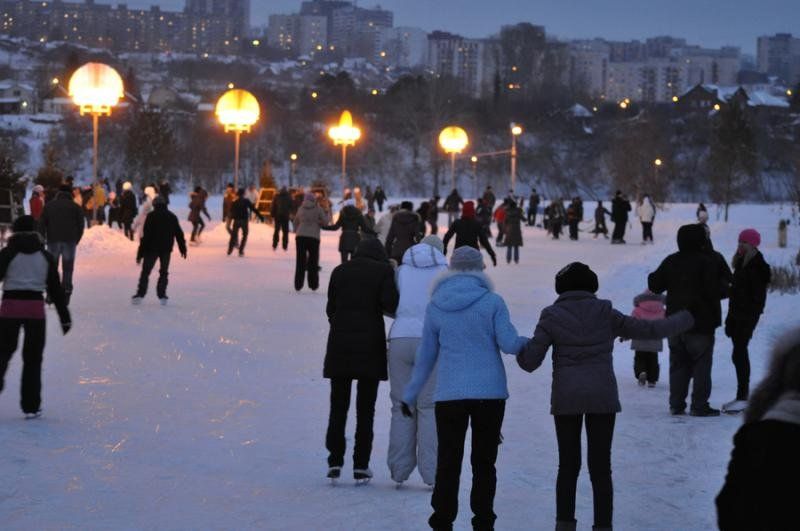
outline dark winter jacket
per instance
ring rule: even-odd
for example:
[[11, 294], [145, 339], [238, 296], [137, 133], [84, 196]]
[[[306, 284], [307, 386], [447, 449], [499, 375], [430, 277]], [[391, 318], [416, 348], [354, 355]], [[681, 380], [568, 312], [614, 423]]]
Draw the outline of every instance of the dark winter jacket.
[[475, 218], [461, 218], [453, 222], [443, 239], [445, 254], [446, 254], [448, 243], [454, 234], [456, 238], [455, 248], [465, 246], [469, 246], [480, 250], [479, 243], [483, 247], [494, 260], [496, 256], [481, 225]]
[[62, 324], [70, 323], [71, 319], [66, 303], [65, 295], [60, 282], [56, 262], [52, 255], [45, 250], [39, 232], [20, 232], [12, 235], [9, 239], [6, 247], [0, 250], [0, 280], [3, 284], [3, 301], [0, 307], [0, 318], [45, 318], [42, 295], [45, 291], [55, 306]]
[[363, 214], [355, 206], [347, 205], [341, 210], [336, 223], [321, 229], [334, 231], [340, 228], [343, 230], [340, 238], [338, 250], [341, 252], [354, 252], [358, 246], [359, 242], [361, 238], [359, 232], [375, 234], [375, 232], [366, 227]]
[[186, 255], [186, 245], [182, 229], [175, 214], [168, 210], [165, 204], [156, 203], [152, 212], [147, 215], [144, 225], [143, 232], [136, 258], [141, 258], [146, 255], [160, 255], [172, 251], [176, 240], [181, 254]]
[[386, 201], [387, 197], [385, 193], [382, 188], [378, 187], [375, 191], [373, 197], [374, 201], [375, 201], [380, 205], [381, 205]]
[[262, 222], [264, 220], [263, 216], [257, 211], [251, 201], [244, 197], [238, 197], [231, 205], [229, 214], [232, 219], [238, 221], [245, 221], [249, 220], [250, 212], [254, 213]]
[[611, 219], [614, 223], [623, 224], [627, 223], [629, 214], [632, 208], [631, 207], [630, 202], [621, 196], [616, 196], [612, 201]]
[[136, 197], [132, 190], [124, 190], [120, 199], [120, 220], [123, 224], [132, 223], [138, 211]]
[[65, 243], [78, 243], [82, 237], [84, 228], [85, 219], [82, 209], [72, 199], [71, 195], [67, 192], [59, 192], [54, 200], [47, 203], [44, 208], [40, 221], [40, 225], [44, 228], [46, 241], [50, 243], [60, 242]]
[[716, 499], [718, 526], [721, 531], [771, 531], [796, 529], [800, 518], [798, 508], [797, 485], [800, 463], [800, 394], [785, 394], [762, 419], [743, 425], [734, 437], [734, 446], [724, 485]]
[[749, 258], [737, 256], [734, 260], [734, 269], [729, 302], [728, 320], [755, 324], [763, 312], [767, 295], [767, 289], [771, 279], [771, 269], [759, 251], [754, 250], [754, 254]]
[[415, 244], [418, 243], [422, 236], [420, 230], [423, 226], [419, 215], [413, 212], [405, 210], [401, 210], [394, 215], [386, 241], [385, 247], [387, 255], [398, 262], [402, 262], [402, 258], [405, 251]]
[[292, 198], [287, 189], [281, 189], [275, 196], [273, 199], [270, 213], [273, 219], [281, 221], [289, 221], [293, 208], [293, 203]]
[[648, 276], [648, 288], [655, 293], [667, 292], [667, 316], [671, 315], [683, 310], [689, 310], [695, 319], [695, 325], [690, 332], [705, 334], [712, 334], [721, 323], [720, 301], [726, 294], [727, 288], [721, 275], [720, 266], [716, 257], [706, 251], [707, 239], [704, 228], [700, 225], [685, 225], [679, 229], [677, 238], [679, 251], [665, 258], [656, 271]]
[[523, 211], [518, 207], [507, 208], [504, 226], [505, 238], [505, 246], [523, 246], [522, 228], [521, 228], [524, 217]]
[[201, 213], [205, 215], [210, 221], [210, 216], [206, 208], [206, 200], [207, 194], [203, 191], [198, 192], [191, 192], [190, 195], [189, 213], [188, 220], [193, 223], [198, 223], [201, 219]]
[[606, 215], [612, 215], [604, 206], [599, 206], [595, 208], [594, 217], [596, 225], [605, 225], [605, 219]]
[[464, 202], [460, 195], [456, 191], [452, 191], [447, 197], [443, 205], [444, 210], [448, 212], [459, 212]]
[[670, 318], [662, 320], [639, 320], [625, 315], [614, 309], [610, 301], [597, 299], [594, 294], [583, 291], [570, 291], [561, 295], [553, 305], [544, 309], [536, 326], [533, 337], [517, 358], [519, 366], [530, 373], [541, 365], [549, 348], [553, 346], [553, 379], [551, 399], [551, 415], [570, 415], [592, 413], [603, 414], [619, 412], [620, 406], [612, 356], [614, 341], [617, 337], [640, 339], [655, 339], [676, 335], [689, 329], [694, 322], [689, 312], [681, 312]]
[[330, 325], [323, 375], [327, 378], [341, 378], [387, 380], [386, 338], [383, 314], [393, 314], [396, 310], [399, 300], [393, 269], [387, 260], [383, 246], [377, 239], [361, 241], [352, 260], [336, 267], [331, 274], [326, 311]]

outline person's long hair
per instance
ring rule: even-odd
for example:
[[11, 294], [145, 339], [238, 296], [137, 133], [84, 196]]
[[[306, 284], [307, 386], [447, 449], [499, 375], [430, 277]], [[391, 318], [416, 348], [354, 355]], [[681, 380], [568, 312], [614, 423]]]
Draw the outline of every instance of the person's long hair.
[[745, 423], [755, 422], [761, 419], [783, 394], [791, 391], [800, 392], [800, 328], [796, 328], [782, 337], [775, 345], [767, 374], [751, 394], [748, 406], [745, 412]]

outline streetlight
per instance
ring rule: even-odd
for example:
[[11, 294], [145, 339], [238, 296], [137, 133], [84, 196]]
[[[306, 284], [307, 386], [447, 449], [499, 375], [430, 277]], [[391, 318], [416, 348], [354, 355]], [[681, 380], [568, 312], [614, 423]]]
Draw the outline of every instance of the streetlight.
[[659, 171], [663, 163], [662, 159], [658, 158], [657, 158], [653, 161], [654, 167], [654, 180], [657, 184], [658, 181]]
[[235, 138], [234, 188], [238, 189], [240, 138], [242, 132], [250, 132], [251, 128], [260, 119], [260, 106], [254, 95], [247, 91], [240, 89], [233, 89], [223, 94], [216, 104], [215, 113], [219, 121], [224, 127], [225, 132], [234, 132]]
[[517, 169], [517, 137], [523, 133], [522, 127], [512, 122], [510, 129], [512, 138], [511, 159], [511, 190], [513, 195], [515, 188]]
[[342, 167], [341, 174], [342, 188], [343, 194], [346, 187], [347, 174], [346, 172], [347, 150], [347, 146], [354, 146], [357, 140], [361, 139], [361, 130], [353, 124], [352, 114], [346, 110], [341, 113], [338, 125], [330, 127], [328, 132], [329, 136], [333, 141], [335, 146], [342, 145]]
[[452, 188], [456, 189], [455, 166], [456, 155], [462, 152], [469, 145], [469, 139], [467, 133], [460, 127], [454, 126], [450, 126], [443, 129], [439, 136], [439, 143], [443, 150], [451, 156], [451, 176]]
[[289, 186], [293, 188], [293, 181], [294, 175], [296, 171], [296, 167], [298, 156], [296, 153], [291, 153], [290, 158], [290, 173]]
[[[98, 183], [98, 129], [100, 116], [110, 116], [112, 109], [124, 95], [124, 87], [122, 79], [115, 69], [105, 64], [91, 62], [85, 64], [76, 70], [71, 77], [68, 84], [68, 94], [79, 108], [81, 117], [87, 113], [92, 116], [93, 124], [93, 192]], [[97, 221], [97, 201], [94, 201], [93, 220]]]
[[474, 183], [475, 197], [478, 197], [478, 190], [477, 169], [478, 158], [475, 154], [469, 158], [472, 164], [473, 176]]

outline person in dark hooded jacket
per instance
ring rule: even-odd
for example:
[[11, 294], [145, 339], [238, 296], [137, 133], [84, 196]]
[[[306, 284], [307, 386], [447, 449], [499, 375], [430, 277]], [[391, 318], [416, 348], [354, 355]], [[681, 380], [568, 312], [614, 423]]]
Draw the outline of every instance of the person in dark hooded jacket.
[[206, 207], [206, 202], [208, 194], [201, 186], [197, 186], [190, 195], [189, 212], [188, 219], [193, 225], [190, 241], [195, 242], [199, 240], [205, 227], [201, 214], [204, 214], [210, 222], [211, 218]]
[[727, 288], [720, 276], [718, 260], [708, 252], [709, 241], [702, 224], [684, 225], [678, 231], [678, 252], [668, 256], [648, 278], [649, 289], [654, 293], [666, 293], [667, 317], [682, 310], [689, 310], [695, 318], [694, 327], [687, 332], [669, 338], [670, 360], [670, 412], [674, 415], [685, 414], [689, 383], [693, 380], [690, 414], [696, 416], [718, 416], [720, 411], [710, 407], [708, 401], [711, 391], [711, 371], [715, 329], [721, 325], [720, 301], [725, 295]]
[[372, 448], [374, 411], [379, 382], [387, 379], [387, 356], [384, 314], [394, 314], [399, 300], [393, 269], [379, 240], [368, 239], [360, 242], [352, 260], [343, 263], [334, 269], [329, 282], [326, 312], [330, 325], [323, 375], [331, 381], [330, 412], [326, 440], [330, 478], [338, 478], [344, 461], [345, 444], [345, 427], [350, 401], [353, 380], [357, 380], [355, 449], [353, 459], [354, 476], [356, 480], [370, 479], [369, 463]]
[[525, 217], [523, 210], [513, 200], [509, 200], [506, 209], [506, 215], [504, 224], [506, 253], [507, 263], [510, 264], [513, 258], [515, 264], [519, 264], [519, 249], [523, 244], [522, 227]]
[[419, 215], [413, 212], [413, 204], [408, 201], [401, 202], [401, 209], [393, 216], [392, 221], [385, 245], [387, 255], [398, 263], [402, 262], [403, 255], [407, 249], [418, 243], [424, 234], [424, 223]]
[[[237, 192], [237, 199], [231, 204], [229, 212], [229, 218], [232, 222], [232, 226], [231, 230], [227, 254], [231, 255], [238, 242], [239, 257], [244, 257], [244, 250], [247, 242], [249, 231], [249, 217], [252, 212], [260, 221], [264, 222], [264, 218], [258, 211], [250, 200], [245, 197], [245, 188], [239, 188]], [[242, 237], [239, 240], [239, 229], [242, 233]]]
[[293, 207], [293, 201], [291, 196], [286, 187], [282, 187], [278, 193], [273, 199], [271, 207], [271, 215], [273, 219], [274, 227], [272, 245], [273, 250], [277, 249], [280, 236], [282, 231], [282, 236], [281, 244], [284, 251], [288, 250], [288, 239], [289, 223]]
[[497, 263], [496, 255], [480, 222], [476, 219], [474, 203], [468, 200], [464, 205], [461, 218], [455, 221], [450, 227], [445, 235], [443, 240], [444, 246], [444, 254], [447, 255], [447, 245], [454, 235], [456, 236], [455, 248], [467, 246], [480, 250], [479, 243], [488, 252], [495, 267]]
[[72, 280], [77, 247], [82, 237], [84, 229], [84, 220], [82, 208], [73, 201], [71, 188], [66, 185], [61, 187], [55, 199], [45, 205], [40, 221], [40, 225], [44, 230], [48, 250], [53, 256], [57, 264], [61, 261], [62, 283], [68, 305], [73, 289], [73, 284]]
[[134, 240], [134, 231], [132, 227], [133, 222], [138, 212], [137, 200], [131, 183], [126, 181], [122, 186], [122, 193], [120, 197], [120, 214], [119, 212], [120, 221], [123, 225], [124, 235], [132, 241]]
[[353, 255], [361, 239], [360, 232], [376, 235], [376, 233], [368, 228], [365, 223], [363, 214], [355, 206], [353, 200], [347, 199], [345, 205], [340, 212], [336, 223], [322, 228], [322, 230], [336, 231], [341, 227], [342, 233], [340, 237], [338, 250], [341, 256], [341, 264], [349, 261]]
[[33, 217], [21, 216], [15, 220], [12, 228], [13, 232], [7, 246], [0, 251], [0, 280], [3, 284], [2, 302], [0, 306], [0, 393], [3, 388], [4, 379], [9, 362], [18, 345], [20, 329], [25, 333], [22, 354], [23, 362], [20, 406], [28, 419], [40, 416], [41, 398], [41, 370], [46, 332], [44, 292], [55, 305], [64, 335], [71, 329], [71, 319], [65, 296], [60, 283], [55, 259], [49, 252], [45, 251]]
[[157, 284], [157, 295], [162, 305], [166, 305], [168, 298], [166, 293], [168, 282], [168, 272], [172, 250], [176, 240], [182, 257], [187, 258], [187, 250], [183, 231], [176, 216], [168, 209], [163, 197], [159, 196], [153, 200], [153, 211], [148, 214], [144, 224], [143, 233], [138, 250], [136, 260], [137, 264], [143, 264], [136, 293], [132, 298], [133, 304], [140, 304], [147, 292], [149, 276], [157, 260], [159, 261], [159, 276]]

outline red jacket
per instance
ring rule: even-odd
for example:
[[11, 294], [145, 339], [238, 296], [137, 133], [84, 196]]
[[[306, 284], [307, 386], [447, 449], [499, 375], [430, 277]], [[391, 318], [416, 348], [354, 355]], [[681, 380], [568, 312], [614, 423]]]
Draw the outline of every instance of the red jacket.
[[495, 210], [494, 217], [495, 221], [499, 223], [504, 223], [506, 216], [506, 211], [505, 206], [501, 206]]
[[29, 202], [30, 208], [30, 214], [35, 220], [39, 220], [43, 211], [44, 206], [44, 202], [41, 197], [37, 196], [32, 196]]

